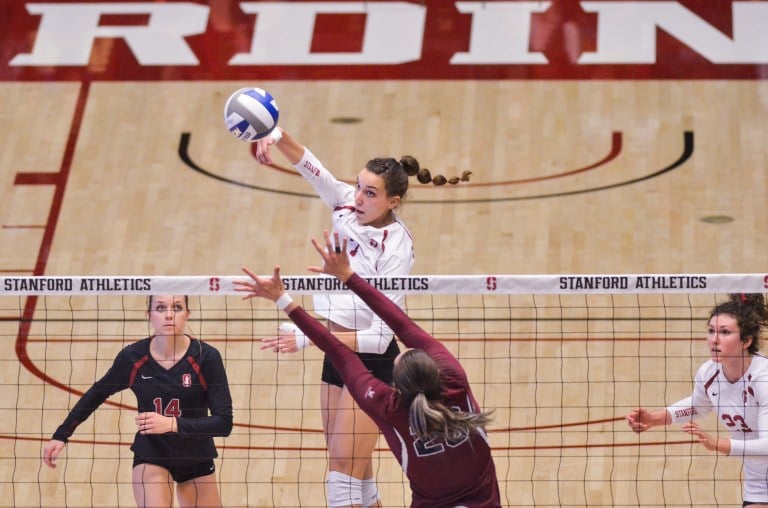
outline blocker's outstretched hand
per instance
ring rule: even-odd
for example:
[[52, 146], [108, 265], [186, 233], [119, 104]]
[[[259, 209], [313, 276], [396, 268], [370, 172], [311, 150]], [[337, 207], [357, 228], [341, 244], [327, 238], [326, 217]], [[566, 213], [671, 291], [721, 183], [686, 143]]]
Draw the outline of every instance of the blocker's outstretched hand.
[[319, 241], [314, 238], [310, 239], [312, 244], [323, 259], [323, 266], [309, 266], [307, 269], [312, 272], [319, 273], [323, 273], [334, 276], [345, 283], [354, 273], [350, 266], [347, 251], [348, 238], [344, 238], [340, 243], [338, 232], [333, 234], [333, 241], [331, 241], [331, 236], [327, 230], [323, 232], [325, 246], [322, 246]]
[[276, 302], [285, 291], [280, 274], [280, 265], [275, 265], [273, 274], [271, 278], [258, 276], [247, 267], [242, 267], [243, 272], [247, 274], [251, 280], [233, 281], [235, 291], [245, 292], [248, 293], [243, 299], [249, 299], [255, 297], [260, 297]]

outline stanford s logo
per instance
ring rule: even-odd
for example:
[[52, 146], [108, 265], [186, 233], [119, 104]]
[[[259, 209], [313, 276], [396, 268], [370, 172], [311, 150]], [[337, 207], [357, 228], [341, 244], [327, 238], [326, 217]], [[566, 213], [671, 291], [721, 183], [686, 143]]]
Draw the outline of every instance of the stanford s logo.
[[191, 374], [185, 373], [182, 377], [182, 384], [186, 389], [186, 387], [190, 387], [192, 384]]
[[220, 279], [217, 277], [211, 277], [209, 280], [209, 291], [215, 292], [220, 290]]
[[492, 291], [496, 290], [497, 288], [497, 278], [494, 276], [488, 276], [486, 280], [486, 289]]

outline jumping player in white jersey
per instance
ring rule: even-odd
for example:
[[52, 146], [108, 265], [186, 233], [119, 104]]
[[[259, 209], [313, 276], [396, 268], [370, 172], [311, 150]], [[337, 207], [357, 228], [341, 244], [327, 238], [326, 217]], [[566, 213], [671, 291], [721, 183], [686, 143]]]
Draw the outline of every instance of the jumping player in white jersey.
[[222, 506], [215, 475], [214, 458], [218, 455], [212, 437], [229, 435], [233, 425], [232, 401], [222, 359], [216, 348], [184, 333], [189, 314], [187, 296], [159, 295], [148, 298], [148, 314], [154, 335], [127, 346], [119, 352], [108, 372], [85, 393], [73, 408], [43, 450], [43, 463], [53, 468], [68, 439], [79, 425], [84, 421], [111, 395], [125, 389], [133, 390], [137, 400], [138, 410], [136, 418], [137, 431], [131, 448], [134, 453], [132, 476], [134, 497], [138, 506], [173, 506], [173, 483], [180, 507], [213, 507]]
[[[411, 156], [404, 156], [398, 160], [391, 158], [376, 158], [368, 161], [357, 176], [355, 185], [350, 185], [335, 178], [311, 152], [278, 126], [271, 134], [257, 142], [256, 157], [261, 164], [272, 164], [270, 149], [273, 144], [313, 187], [321, 199], [332, 211], [333, 230], [349, 239], [348, 251], [353, 269], [364, 276], [400, 276], [410, 274], [414, 262], [413, 243], [410, 232], [395, 212], [406, 195], [410, 176], [416, 176], [421, 183], [455, 183], [469, 178], [469, 173], [447, 181], [442, 175], [434, 177]], [[337, 370], [326, 356], [323, 366], [321, 390], [321, 409], [324, 431], [329, 454], [329, 472], [327, 482], [328, 505], [334, 508], [380, 506], [378, 491], [373, 474], [372, 457], [378, 437], [378, 429], [374, 423], [355, 403]], [[384, 382], [391, 382], [393, 361], [400, 352], [392, 330], [358, 298], [352, 295], [317, 295], [314, 300], [314, 311], [328, 320], [329, 329], [355, 352], [373, 374]], [[294, 324], [284, 324], [278, 337], [265, 339], [261, 348], [281, 353], [292, 353], [312, 344]], [[386, 294], [397, 306], [403, 303], [403, 295]]]
[[[665, 409], [650, 411], [640, 407], [626, 416], [631, 429], [638, 433], [655, 426], [682, 423], [682, 430], [696, 437], [708, 450], [743, 459], [744, 474], [743, 506], [768, 507], [768, 358], [759, 353], [761, 332], [768, 322], [768, 309], [763, 294], [734, 294], [711, 310], [708, 326], [707, 342], [711, 357], [698, 370], [695, 376], [693, 394]], [[728, 428], [730, 438], [718, 437], [702, 430], [694, 420], [713, 411], [717, 412], [718, 420]]]

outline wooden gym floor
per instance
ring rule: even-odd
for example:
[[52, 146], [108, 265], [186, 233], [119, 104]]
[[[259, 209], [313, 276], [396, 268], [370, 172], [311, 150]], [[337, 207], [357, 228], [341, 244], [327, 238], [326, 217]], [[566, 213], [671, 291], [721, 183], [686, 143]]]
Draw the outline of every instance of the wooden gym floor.
[[[401, 211], [416, 240], [416, 274], [677, 273], [759, 272], [768, 249], [766, 149], [762, 127], [768, 108], [768, 86], [762, 82], [508, 82], [504, 81], [320, 82], [275, 81], [259, 83], [279, 98], [282, 125], [308, 146], [341, 178], [352, 178], [370, 156], [412, 154], [435, 172], [450, 175], [473, 170], [472, 184], [454, 188], [413, 187], [411, 198]], [[249, 145], [233, 140], [221, 124], [223, 99], [243, 82], [116, 83], [5, 83], [0, 98], [3, 130], [0, 264], [6, 274], [29, 274], [42, 265], [45, 275], [172, 275], [237, 274], [243, 263], [265, 274], [278, 262], [286, 274], [302, 274], [316, 259], [307, 239], [328, 226], [328, 212], [295, 175], [255, 164]], [[70, 462], [65, 474], [41, 468], [37, 455], [67, 408], [68, 393], [42, 384], [17, 362], [9, 340], [4, 349], [2, 402], [17, 433], [29, 428], [37, 439], [17, 440], [12, 432], [3, 436], [4, 496], [20, 505], [79, 504], [133, 503], [128, 486], [131, 453], [126, 447], [70, 445], [61, 463]], [[535, 458], [506, 453], [498, 465], [509, 504], [543, 505], [656, 504], [686, 503], [697, 489], [666, 486], [654, 496], [643, 488], [642, 478], [654, 478], [653, 467], [671, 467], [657, 447], [642, 461], [630, 453], [553, 450]], [[285, 506], [322, 500], [325, 462], [319, 433], [302, 434], [298, 446], [311, 450], [298, 456], [237, 451], [263, 439], [240, 431], [218, 466], [227, 505]], [[315, 395], [318, 357], [306, 356], [304, 410], [285, 411], [278, 420], [284, 426], [318, 428]], [[385, 502], [404, 503], [403, 485], [399, 470], [385, 450], [378, 454]], [[275, 407], [276, 388], [244, 391], [236, 389], [246, 407]], [[606, 408], [601, 417], [621, 417], [630, 405], [593, 390], [589, 404]], [[732, 481], [725, 493], [701, 489], [702, 503], [738, 504], [738, 481]], [[738, 467], [727, 460], [701, 456], [694, 467], [716, 464], [728, 478], [738, 478]], [[95, 485], [62, 486], [61, 480], [80, 475], [95, 482], [124, 483], [104, 493]], [[633, 380], [664, 378], [665, 361], [628, 375]], [[557, 486], [533, 480], [548, 463], [560, 465]], [[644, 401], [653, 407], [687, 394], [687, 382], [672, 392]], [[691, 374], [700, 351], [686, 343], [680, 351], [661, 350], [684, 356]], [[229, 375], [240, 385], [253, 369], [233, 360]], [[272, 355], [245, 343], [244, 354], [268, 365]], [[620, 366], [618, 358], [605, 372], [588, 372], [592, 382], [612, 382], [607, 376]], [[51, 345], [47, 358], [66, 357], [75, 345]], [[244, 502], [237, 476], [246, 467], [251, 487]], [[483, 362], [470, 374], [487, 382], [493, 374]], [[102, 372], [116, 349], [97, 348]], [[668, 446], [685, 467], [692, 452]], [[87, 369], [77, 383], [88, 386], [99, 369]], [[37, 117], [15, 108], [15, 104], [36, 104]], [[118, 441], [130, 441], [130, 424], [123, 423]], [[711, 224], [706, 218], [728, 216], [732, 222]], [[625, 431], [621, 421], [607, 424], [608, 431]], [[40, 122], [50, 127], [44, 140], [38, 137]], [[227, 344], [227, 357], [238, 358], [235, 344]], [[334, 118], [358, 118], [360, 123], [334, 123]], [[15, 324], [6, 322], [4, 337], [12, 337]], [[101, 416], [100, 426], [117, 416]], [[636, 492], [620, 492], [625, 482]], [[294, 435], [283, 440], [297, 447]], [[44, 405], [57, 411], [31, 410]]]
[[[307, 185], [280, 161], [277, 167], [258, 167], [247, 144], [234, 140], [222, 125], [224, 99], [238, 87], [257, 85], [271, 91], [280, 106], [280, 124], [311, 149], [337, 177], [352, 180], [370, 157], [410, 154], [435, 173], [453, 176], [470, 169], [473, 181], [456, 187], [413, 186], [401, 213], [416, 240], [415, 274], [757, 273], [765, 271], [768, 248], [768, 149], [764, 126], [768, 111], [768, 82], [758, 79], [631, 80], [443, 79], [298, 79], [288, 74], [284, 79], [180, 80], [0, 80], [0, 275], [233, 275], [244, 265], [264, 274], [280, 263], [284, 274], [301, 275], [317, 258], [308, 241], [329, 226], [329, 213]], [[499, 408], [492, 437], [504, 502], [511, 506], [741, 506], [739, 463], [690, 446], [676, 427], [635, 438], [620, 418], [637, 403], [658, 407], [686, 396], [702, 356], [704, 323], [695, 321], [666, 342], [639, 322], [616, 342], [611, 324], [568, 332], [595, 341], [561, 341], [541, 324], [544, 341], [519, 339], [535, 329], [529, 321], [513, 334], [489, 327], [496, 341], [451, 343], [464, 361], [484, 405]], [[147, 333], [139, 311], [125, 324], [108, 320], [77, 332], [56, 320], [35, 323], [24, 350], [17, 344], [18, 322], [10, 311], [0, 319], [0, 405], [6, 416], [0, 438], [0, 506], [131, 506], [131, 411], [105, 405], [82, 427], [53, 471], [41, 466], [40, 450], [75, 399], [66, 388], [84, 389], [105, 371], [123, 341]], [[275, 321], [207, 328], [204, 311], [195, 300], [201, 318], [191, 330], [225, 351], [238, 424], [232, 437], [217, 441], [221, 454], [217, 466], [225, 506], [323, 506], [326, 462], [317, 406], [320, 357], [316, 350], [279, 361], [249, 340], [272, 332]], [[385, 506], [408, 506], [408, 487], [382, 441], [375, 465]], [[112, 402], [132, 406], [132, 395], [124, 392]], [[3, 311], [24, 304], [3, 296]], [[126, 299], [128, 309], [139, 309], [141, 299]], [[451, 333], [475, 333], [464, 323]]]

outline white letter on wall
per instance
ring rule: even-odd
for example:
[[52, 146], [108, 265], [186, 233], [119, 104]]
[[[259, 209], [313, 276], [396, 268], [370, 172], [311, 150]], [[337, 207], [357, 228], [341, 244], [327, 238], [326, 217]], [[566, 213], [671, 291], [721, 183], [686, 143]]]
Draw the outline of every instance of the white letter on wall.
[[662, 29], [710, 61], [716, 63], [768, 63], [768, 2], [733, 2], [733, 40], [677, 2], [623, 2], [581, 2], [584, 10], [598, 12], [598, 27], [597, 52], [582, 54], [579, 63], [598, 64], [651, 64], [656, 62], [656, 29]]
[[[404, 2], [306, 2], [272, 3], [244, 2], [240, 4], [242, 12], [258, 14], [250, 52], [235, 55], [230, 61], [230, 65], [271, 65], [398, 64], [419, 60], [421, 56], [426, 10], [425, 6]], [[366, 14], [366, 20], [362, 51], [354, 53], [310, 53], [316, 15], [321, 13], [346, 14]]]
[[[191, 3], [81, 3], [69, 4], [31, 3], [26, 5], [28, 13], [42, 15], [32, 53], [18, 55], [11, 60], [10, 65], [21, 66], [61, 66], [68, 65], [83, 66], [89, 63], [93, 43], [96, 38], [123, 38], [141, 65], [197, 65], [199, 61], [182, 37], [203, 33], [206, 29], [209, 7]], [[99, 26], [99, 20], [102, 14], [149, 14], [148, 26]]]
[[471, 35], [469, 53], [456, 53], [451, 59], [451, 64], [547, 64], [547, 59], [543, 54], [529, 51], [531, 30], [531, 13], [547, 11], [551, 2], [456, 2], [457, 9], [463, 13], [472, 13]]

